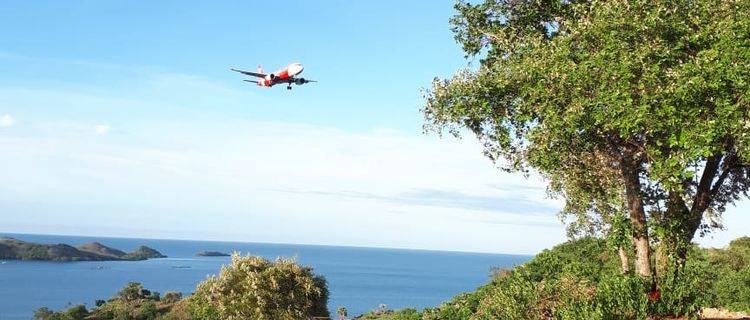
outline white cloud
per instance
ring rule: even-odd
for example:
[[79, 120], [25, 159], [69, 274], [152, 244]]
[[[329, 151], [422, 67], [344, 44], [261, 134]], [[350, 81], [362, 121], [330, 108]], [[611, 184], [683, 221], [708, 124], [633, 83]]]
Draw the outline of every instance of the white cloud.
[[[545, 198], [544, 183], [536, 178], [528, 180], [518, 175], [500, 174], [481, 154], [481, 148], [470, 139], [459, 141], [386, 130], [376, 130], [358, 133], [320, 126], [249, 121], [169, 125], [153, 128], [141, 138], [130, 136], [125, 140], [103, 142], [79, 132], [64, 137], [52, 132], [45, 138], [0, 138], [0, 154], [13, 154], [15, 159], [0, 180], [12, 182], [0, 190], [16, 201], [39, 202], [38, 194], [48, 195], [42, 203], [56, 203], [54, 211], [79, 212], [81, 216], [49, 217], [50, 221], [65, 219], [87, 220], [86, 212], [110, 212], [101, 221], [113, 224], [121, 223], [147, 231], [154, 225], [135, 222], [160, 219], [159, 225], [178, 226], [191, 221], [187, 228], [196, 231], [191, 237], [230, 240], [400, 247], [498, 252], [534, 252], [564, 240], [564, 229], [555, 216], [559, 203]], [[178, 227], [161, 234], [142, 234], [148, 236], [168, 237], [181, 231]], [[524, 234], [541, 234], [520, 244], [515, 240]], [[41, 167], [47, 169], [41, 176], [32, 170]], [[499, 183], [510, 188], [497, 188]]]
[[103, 125], [101, 124], [99, 125], [95, 125], [94, 128], [95, 132], [100, 135], [103, 135], [108, 133], [110, 129], [111, 128], [107, 125]]
[[10, 127], [14, 125], [16, 121], [11, 115], [7, 114], [6, 114], [1, 117], [0, 118], [0, 127]]

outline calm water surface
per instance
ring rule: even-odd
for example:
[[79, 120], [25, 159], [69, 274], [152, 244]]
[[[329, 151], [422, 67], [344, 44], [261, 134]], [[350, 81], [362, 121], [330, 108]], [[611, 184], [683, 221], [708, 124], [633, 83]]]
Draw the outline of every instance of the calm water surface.
[[490, 267], [508, 267], [527, 261], [530, 256], [370, 248], [253, 243], [192, 241], [12, 234], [0, 234], [27, 241], [43, 243], [63, 243], [75, 245], [93, 241], [128, 252], [140, 245], [147, 245], [170, 257], [145, 261], [69, 262], [0, 261], [0, 320], [30, 319], [34, 310], [43, 306], [59, 309], [71, 304], [83, 303], [92, 307], [95, 300], [108, 298], [130, 281], [142, 282], [148, 289], [161, 292], [179, 291], [189, 295], [197, 284], [209, 275], [218, 273], [222, 265], [230, 263], [230, 257], [196, 257], [196, 253], [203, 250], [227, 252], [238, 251], [273, 259], [277, 257], [296, 257], [300, 263], [313, 267], [315, 272], [327, 277], [330, 293], [329, 308], [333, 313], [338, 306], [345, 306], [353, 316], [375, 309], [381, 302], [394, 309], [409, 307], [421, 308], [435, 306], [459, 293], [472, 290], [488, 281]]

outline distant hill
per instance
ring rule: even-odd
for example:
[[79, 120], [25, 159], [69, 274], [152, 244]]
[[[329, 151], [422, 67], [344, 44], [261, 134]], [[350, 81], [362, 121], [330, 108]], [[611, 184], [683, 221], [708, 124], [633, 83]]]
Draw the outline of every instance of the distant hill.
[[214, 257], [222, 257], [229, 256], [231, 255], [226, 253], [215, 251], [201, 251], [196, 254], [197, 256]]
[[98, 242], [91, 242], [87, 243], [77, 246], [76, 248], [82, 251], [93, 253], [103, 256], [115, 258], [121, 258], [127, 254], [125, 252], [105, 246]]
[[155, 250], [145, 246], [141, 246], [131, 253], [126, 253], [120, 250], [108, 247], [100, 243], [96, 242], [87, 243], [76, 247], [65, 244], [43, 244], [28, 242], [14, 238], [4, 237], [0, 239], [0, 259], [13, 260], [33, 260], [56, 261], [127, 261], [144, 260], [154, 258], [164, 258], [166, 256]]

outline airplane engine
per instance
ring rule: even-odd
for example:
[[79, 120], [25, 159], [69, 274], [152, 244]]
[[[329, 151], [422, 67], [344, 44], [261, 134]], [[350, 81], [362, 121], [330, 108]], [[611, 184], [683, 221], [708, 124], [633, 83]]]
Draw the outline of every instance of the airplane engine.
[[299, 78], [295, 80], [295, 82], [297, 85], [301, 85], [306, 83], [306, 80], [303, 78]]

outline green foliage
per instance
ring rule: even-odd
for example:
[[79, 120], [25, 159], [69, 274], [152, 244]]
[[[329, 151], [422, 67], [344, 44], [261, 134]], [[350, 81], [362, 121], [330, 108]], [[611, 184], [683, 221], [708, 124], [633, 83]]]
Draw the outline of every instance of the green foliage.
[[48, 320], [52, 319], [55, 314], [53, 311], [46, 307], [42, 307], [35, 311], [35, 312], [32, 319], [35, 320]]
[[[490, 282], [474, 291], [460, 294], [437, 307], [423, 310], [408, 309], [392, 311], [381, 305], [380, 309], [361, 316], [356, 319], [383, 320], [459, 320], [538, 319], [585, 320], [643, 319], [647, 317], [693, 317], [701, 307], [722, 307], [734, 311], [750, 311], [750, 265], [735, 263], [746, 260], [750, 254], [750, 238], [741, 238], [732, 242], [726, 249], [707, 249], [691, 248], [685, 264], [677, 267], [669, 263], [659, 270], [655, 279], [661, 297], [649, 302], [651, 282], [638, 276], [621, 274], [612, 248], [607, 240], [586, 237], [561, 244], [541, 253], [526, 263], [511, 270], [505, 269], [495, 272]], [[46, 308], [38, 309], [34, 316], [35, 320], [73, 320], [86, 318], [106, 320], [279, 319], [299, 319], [325, 312], [327, 297], [326, 281], [314, 275], [310, 269], [298, 265], [291, 260], [270, 261], [252, 256], [242, 257], [234, 255], [232, 265], [223, 268], [219, 277], [211, 277], [197, 287], [196, 294], [184, 299], [178, 292], [167, 292], [159, 301], [158, 296], [138, 283], [129, 283], [114, 297], [89, 312], [81, 305], [62, 312], [53, 312]], [[340, 316], [348, 316], [345, 307], [337, 309]]]
[[146, 320], [155, 319], [158, 314], [156, 304], [154, 301], [144, 301], [137, 310], [135, 317], [136, 320]]
[[445, 320], [546, 319], [579, 320], [599, 319], [603, 320], [644, 319], [650, 316], [667, 317], [695, 316], [701, 307], [723, 307], [735, 311], [750, 310], [750, 265], [739, 272], [715, 257], [745, 254], [743, 248], [748, 248], [746, 240], [734, 241], [727, 250], [709, 250], [694, 248], [690, 251], [686, 263], [676, 269], [671, 264], [661, 270], [655, 279], [661, 297], [650, 302], [648, 293], [652, 290], [651, 281], [638, 276], [621, 274], [613, 250], [605, 239], [583, 238], [564, 243], [541, 253], [526, 263], [513, 269], [497, 272], [490, 282], [473, 292], [461, 294], [435, 308], [429, 308], [419, 313], [409, 310], [368, 313], [363, 319], [404, 319]]
[[37, 320], [83, 320], [90, 314], [84, 305], [76, 305], [64, 311], [54, 312], [49, 309], [45, 307], [39, 308], [34, 314], [32, 319]]
[[645, 319], [647, 314], [648, 300], [644, 293], [645, 284], [642, 278], [635, 276], [612, 274], [602, 278], [595, 288], [591, 287], [588, 295], [570, 295], [566, 293], [562, 293], [562, 301], [555, 312], [556, 318], [569, 320], [600, 319]]
[[[718, 1], [665, 0], [539, 1], [484, 0], [458, 2], [452, 24], [455, 38], [467, 55], [481, 58], [479, 68], [459, 71], [450, 79], [436, 79], [425, 95], [425, 129], [459, 135], [470, 131], [483, 143], [486, 155], [507, 170], [535, 170], [548, 179], [550, 192], [566, 200], [562, 214], [574, 233], [590, 234], [608, 230], [613, 217], [629, 209], [637, 235], [646, 238], [645, 221], [660, 231], [658, 237], [677, 257], [681, 257], [697, 231], [719, 226], [717, 219], [728, 205], [746, 196], [750, 185], [750, 127], [747, 123], [750, 108], [750, 0]], [[642, 270], [649, 263], [642, 256], [639, 261]], [[626, 196], [632, 205], [626, 209]]]
[[161, 300], [166, 303], [175, 303], [182, 299], [182, 293], [180, 292], [173, 291], [169, 291], [164, 294], [164, 295]]
[[489, 289], [485, 297], [478, 303], [476, 315], [477, 319], [540, 319], [545, 311], [541, 301], [544, 297], [544, 284], [532, 280], [527, 272], [521, 268], [513, 272], [509, 275], [497, 280], [496, 284]]
[[477, 309], [482, 298], [486, 296], [489, 285], [479, 288], [477, 291], [473, 292], [459, 294], [450, 301], [442, 304], [436, 308], [430, 309], [426, 309], [424, 312], [424, 320], [458, 320], [469, 319], [472, 315], [476, 313]]
[[363, 320], [423, 320], [422, 313], [416, 310], [411, 308], [407, 308], [399, 311], [388, 310], [374, 311], [360, 316], [354, 319]]
[[531, 280], [536, 282], [544, 280], [558, 279], [565, 274], [574, 274], [593, 282], [598, 282], [600, 276], [606, 273], [615, 273], [619, 271], [619, 266], [617, 258], [608, 247], [606, 242], [600, 239], [591, 237], [586, 237], [580, 239], [569, 241], [556, 246], [551, 249], [544, 250], [523, 266], [528, 273]]
[[234, 254], [231, 265], [223, 267], [218, 277], [211, 277], [198, 285], [196, 291], [190, 298], [191, 313], [195, 319], [266, 319], [270, 320], [299, 319], [312, 316], [328, 316], [327, 304], [328, 296], [327, 284], [323, 277], [314, 275], [311, 268], [299, 266], [294, 260], [281, 259], [271, 262], [260, 257], [250, 256], [244, 257]]
[[77, 305], [68, 309], [65, 313], [70, 319], [78, 320], [82, 320], [88, 315], [88, 311], [84, 305]]
[[716, 304], [733, 311], [741, 311], [750, 313], [750, 266], [746, 266], [738, 271], [728, 270], [724, 272], [714, 286], [714, 291], [716, 295]]
[[663, 271], [657, 279], [658, 286], [661, 294], [660, 299], [651, 305], [651, 313], [668, 316], [695, 315], [701, 308], [711, 305], [714, 300], [714, 293], [710, 289], [717, 278], [716, 270], [711, 267], [701, 252], [696, 252], [690, 256], [685, 265], [679, 268], [671, 267]]
[[116, 298], [121, 300], [128, 301], [133, 301], [141, 299], [146, 299], [159, 300], [159, 293], [157, 292], [153, 293], [149, 290], [144, 288], [141, 283], [134, 282], [130, 282], [122, 289], [117, 293]]

